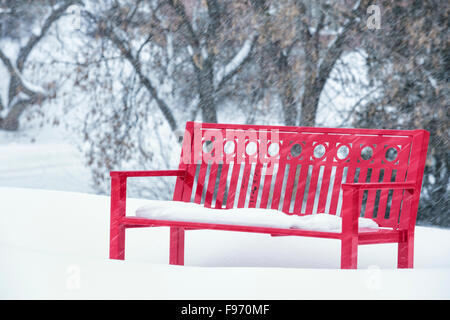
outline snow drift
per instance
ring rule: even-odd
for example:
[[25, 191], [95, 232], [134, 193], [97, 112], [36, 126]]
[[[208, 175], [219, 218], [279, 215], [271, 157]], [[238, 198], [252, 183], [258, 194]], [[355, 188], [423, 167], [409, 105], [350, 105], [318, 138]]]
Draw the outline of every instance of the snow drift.
[[[0, 298], [6, 299], [260, 299], [450, 299], [450, 230], [424, 227], [416, 227], [415, 268], [411, 270], [396, 270], [396, 244], [359, 246], [358, 270], [339, 270], [340, 241], [305, 237], [271, 237], [267, 235], [211, 230], [188, 231], [186, 235], [186, 267], [168, 266], [169, 240], [168, 228], [139, 228], [127, 230], [126, 261], [108, 260], [109, 230], [109, 197], [77, 193], [29, 189], [0, 188]], [[150, 204], [147, 200], [128, 199], [127, 210], [130, 216], [137, 208]]]
[[[219, 209], [207, 208], [200, 204], [177, 201], [164, 201], [154, 200], [136, 210], [136, 216], [149, 219], [190, 222], [200, 222], [216, 224], [237, 225], [248, 226], [282, 228], [287, 229], [300, 229], [330, 232], [341, 232], [342, 228], [342, 219], [338, 216], [324, 213], [304, 216], [288, 215], [280, 211], [272, 209], [248, 208]], [[359, 218], [359, 228], [378, 228], [378, 224], [374, 220], [366, 218]]]

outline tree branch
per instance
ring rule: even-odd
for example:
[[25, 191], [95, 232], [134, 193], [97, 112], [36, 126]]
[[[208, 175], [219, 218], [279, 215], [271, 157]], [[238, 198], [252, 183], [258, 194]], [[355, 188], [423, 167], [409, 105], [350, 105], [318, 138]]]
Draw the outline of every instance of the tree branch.
[[334, 65], [341, 55], [344, 49], [344, 46], [350, 38], [349, 33], [357, 24], [357, 18], [362, 16], [366, 7], [368, 6], [369, 0], [362, 0], [356, 8], [352, 10], [351, 18], [343, 27], [341, 32], [337, 35], [334, 41], [330, 46], [327, 51], [323, 59], [320, 64], [317, 79], [320, 86], [324, 85]]
[[214, 39], [215, 41], [217, 34], [218, 28], [219, 30], [221, 18], [220, 20], [221, 13], [221, 9], [217, 0], [206, 0], [207, 4], [207, 8], [209, 17], [211, 21], [208, 25], [207, 31], [207, 35], [210, 39]]
[[28, 84], [25, 83], [20, 73], [17, 69], [12, 63], [9, 58], [5, 55], [1, 49], [0, 50], [0, 60], [3, 62], [11, 76], [11, 79], [15, 79], [15, 80], [20, 88], [20, 90], [31, 97], [40, 96], [38, 97], [44, 98], [45, 94], [43, 92], [39, 92], [30, 88]]
[[174, 133], [177, 129], [177, 123], [174, 117], [172, 112], [167, 104], [161, 99], [158, 96], [156, 88], [152, 85], [150, 81], [144, 74], [142, 70], [141, 62], [138, 58], [134, 56], [128, 44], [123, 40], [118, 37], [112, 28], [108, 26], [108, 24], [103, 21], [97, 19], [95, 15], [90, 12], [86, 10], [83, 13], [86, 17], [98, 25], [98, 33], [111, 41], [131, 65], [138, 76], [140, 81], [145, 87], [156, 102], [163, 115], [168, 122], [171, 129]]
[[230, 61], [230, 62], [217, 73], [216, 90], [219, 90], [223, 85], [225, 83], [236, 74], [243, 65], [250, 59], [251, 53], [257, 34], [255, 33], [250, 36], [250, 38], [246, 40], [241, 48], [238, 52]]
[[140, 60], [134, 57], [130, 49], [128, 49], [124, 42], [112, 31], [110, 31], [105, 34], [115, 45], [129, 62], [133, 67], [143, 85], [144, 85], [151, 95], [156, 102], [159, 108], [168, 122], [171, 128], [174, 133], [177, 129], [177, 124], [172, 112], [166, 102], [159, 98], [156, 90], [153, 86], [148, 78], [143, 74], [141, 65]]
[[325, 15], [323, 11], [321, 9], [320, 12], [320, 17], [317, 25], [316, 30], [313, 36], [314, 42], [314, 47], [317, 57], [319, 56], [320, 44], [320, 33], [323, 28], [324, 28], [325, 24], [324, 25], [325, 19]]
[[19, 71], [22, 71], [26, 60], [32, 50], [39, 41], [45, 36], [52, 24], [62, 16], [68, 7], [74, 4], [82, 4], [81, 0], [67, 0], [57, 9], [53, 11], [47, 18], [44, 23], [42, 27], [39, 35], [32, 35], [25, 46], [20, 49], [17, 60], [16, 61], [16, 65]]
[[168, 0], [168, 2], [173, 9], [174, 9], [177, 14], [182, 20], [183, 23], [186, 27], [188, 31], [190, 42], [191, 44], [194, 48], [194, 50], [199, 51], [200, 47], [200, 43], [199, 39], [197, 35], [193, 29], [191, 24], [186, 13], [184, 5], [183, 6], [182, 1], [178, 0]]

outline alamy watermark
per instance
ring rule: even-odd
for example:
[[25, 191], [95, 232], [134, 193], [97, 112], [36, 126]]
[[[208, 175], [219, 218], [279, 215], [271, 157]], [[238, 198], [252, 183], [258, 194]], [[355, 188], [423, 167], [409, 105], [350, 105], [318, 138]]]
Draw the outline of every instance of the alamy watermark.
[[75, 290], [79, 290], [81, 287], [81, 268], [77, 265], [71, 265], [66, 268], [66, 289], [71, 291]]
[[276, 129], [271, 130], [241, 129], [230, 129], [202, 128], [202, 124], [194, 122], [193, 135], [188, 131], [184, 135], [181, 160], [183, 164], [196, 164], [200, 163], [221, 164], [228, 164], [237, 162], [258, 163], [263, 165], [267, 165], [265, 174], [268, 175], [272, 174], [274, 165], [279, 162], [280, 141], [279, 136], [279, 131]]
[[366, 287], [370, 290], [374, 291], [378, 291], [381, 290], [382, 286], [382, 273], [380, 267], [376, 265], [372, 265], [367, 268], [366, 273], [365, 281]]
[[377, 5], [372, 5], [368, 6], [367, 11], [366, 11], [369, 16], [366, 21], [366, 25], [369, 30], [381, 29], [381, 11], [379, 6]]

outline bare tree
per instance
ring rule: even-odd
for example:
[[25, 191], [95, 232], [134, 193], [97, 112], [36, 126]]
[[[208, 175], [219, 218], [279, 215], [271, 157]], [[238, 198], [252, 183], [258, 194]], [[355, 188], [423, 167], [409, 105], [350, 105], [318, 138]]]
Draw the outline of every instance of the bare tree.
[[320, 97], [331, 72], [344, 51], [355, 46], [354, 40], [364, 24], [364, 19], [369, 1], [332, 2], [326, 1], [309, 2], [298, 0], [275, 1], [265, 0], [253, 0], [252, 3], [259, 17], [260, 32], [262, 36], [261, 58], [266, 70], [271, 73], [264, 76], [279, 88], [278, 92], [281, 101], [285, 125], [315, 126]]
[[[240, 69], [248, 60], [257, 34], [252, 31], [234, 53], [220, 54], [225, 46], [226, 35], [220, 34], [231, 30], [227, 27], [237, 19], [235, 10], [229, 8], [236, 4], [226, 4], [213, 0], [198, 3], [185, 1], [176, 1], [166, 0], [149, 2], [144, 1], [130, 2], [121, 5], [115, 2], [112, 7], [106, 8], [102, 13], [84, 12], [90, 21], [94, 23], [96, 30], [92, 32], [95, 36], [109, 39], [134, 69], [142, 84], [148, 91], [158, 106], [173, 131], [177, 130], [178, 126], [174, 112], [175, 106], [170, 106], [168, 102], [163, 99], [147, 73], [160, 71], [155, 68], [143, 71], [143, 64], [147, 64], [140, 56], [141, 51], [147, 46], [155, 45], [163, 37], [163, 50], [172, 57], [166, 57], [166, 67], [170, 62], [167, 58], [175, 60], [174, 51], [182, 58], [184, 71], [188, 73], [182, 80], [188, 79], [198, 99], [198, 107], [201, 111], [203, 122], [217, 122], [217, 96], [219, 91]], [[130, 42], [140, 40], [140, 45], [134, 45]], [[148, 19], [145, 23], [142, 19]]]
[[[6, 109], [6, 115], [0, 118], [0, 129], [13, 131], [18, 129], [20, 117], [26, 109], [35, 104], [41, 104], [45, 100], [51, 98], [53, 94], [39, 86], [30, 83], [24, 79], [23, 72], [30, 54], [46, 35], [53, 24], [62, 16], [69, 6], [79, 2], [75, 0], [68, 0], [64, 1], [59, 1], [57, 5], [53, 6], [46, 3], [44, 4], [50, 7], [50, 14], [47, 13], [48, 10], [44, 10], [44, 21], [37, 33], [31, 33], [23, 46], [21, 46], [16, 57], [12, 58], [7, 56], [0, 47], [0, 59], [6, 68], [9, 74], [9, 85], [8, 96], [3, 99], [0, 96], [0, 111]], [[9, 3], [10, 9], [6, 14], [15, 15], [18, 6], [22, 6], [22, 10], [30, 10], [30, 4], [26, 2], [19, 2], [17, 3]], [[38, 2], [37, 7], [44, 5]], [[40, 10], [35, 11], [40, 13]]]
[[[156, 167], [165, 161], [154, 150], [161, 147], [154, 143], [159, 130], [163, 130], [171, 144], [183, 129], [185, 120], [194, 120], [198, 114], [204, 122], [218, 122], [218, 104], [227, 98], [228, 89], [243, 68], [248, 63], [258, 35], [252, 27], [245, 1], [226, 2], [212, 1], [156, 1], [101, 1], [92, 3], [81, 11], [83, 18], [82, 28], [77, 35], [86, 43], [73, 55], [72, 67], [64, 71], [73, 78], [74, 90], [87, 96], [89, 101], [85, 124], [82, 129], [89, 146], [86, 151], [88, 163], [93, 169], [96, 185], [102, 185], [109, 170], [134, 161], [147, 166], [151, 162]], [[177, 149], [173, 146], [165, 149]]]

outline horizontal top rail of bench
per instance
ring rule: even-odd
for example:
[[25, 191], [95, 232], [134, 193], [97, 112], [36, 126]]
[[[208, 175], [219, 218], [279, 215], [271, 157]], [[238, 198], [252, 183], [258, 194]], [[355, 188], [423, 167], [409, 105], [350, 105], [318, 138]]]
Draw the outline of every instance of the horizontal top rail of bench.
[[376, 136], [377, 135], [408, 136], [412, 136], [420, 132], [428, 132], [423, 129], [406, 130], [386, 129], [371, 129], [349, 128], [340, 128], [318, 127], [302, 127], [284, 126], [262, 125], [240, 124], [200, 123], [192, 122], [195, 124], [200, 125], [202, 129], [219, 129], [242, 130], [249, 130], [253, 129], [260, 130], [277, 130], [285, 132], [302, 133], [314, 133], [349, 134], [363, 134]]

